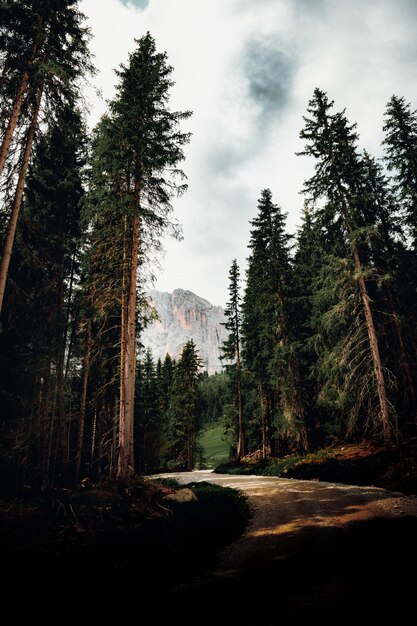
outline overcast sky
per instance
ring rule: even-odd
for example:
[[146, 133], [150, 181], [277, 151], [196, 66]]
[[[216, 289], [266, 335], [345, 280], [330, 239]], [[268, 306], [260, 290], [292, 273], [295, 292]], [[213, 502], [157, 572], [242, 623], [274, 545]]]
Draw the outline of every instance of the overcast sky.
[[94, 83], [103, 93], [102, 101], [91, 95], [91, 124], [95, 123], [106, 108], [104, 100], [114, 97], [114, 70], [134, 48], [133, 38], [139, 38], [149, 30], [156, 40], [158, 50], [167, 52], [176, 83], [172, 91], [172, 109], [194, 111], [192, 118], [184, 123], [183, 130], [193, 132], [184, 167], [190, 183], [187, 194], [174, 202], [176, 215], [183, 224], [184, 241], [168, 241], [156, 289], [169, 292], [178, 287], [191, 290], [215, 304], [224, 304], [227, 298], [228, 272], [232, 259], [236, 258], [244, 270], [250, 221], [256, 214], [257, 199], [262, 188], [270, 187], [276, 202], [288, 213], [288, 230], [296, 233], [303, 201], [299, 192], [313, 165], [305, 158], [294, 155], [302, 146], [298, 137], [307, 104], [316, 86], [326, 90], [335, 103], [335, 110], [345, 109], [349, 120], [358, 122], [361, 146], [375, 155], [380, 155], [381, 129], [385, 105], [393, 93], [403, 96], [417, 109], [417, 0], [82, 0], [81, 5], [94, 35], [92, 49], [99, 72]]

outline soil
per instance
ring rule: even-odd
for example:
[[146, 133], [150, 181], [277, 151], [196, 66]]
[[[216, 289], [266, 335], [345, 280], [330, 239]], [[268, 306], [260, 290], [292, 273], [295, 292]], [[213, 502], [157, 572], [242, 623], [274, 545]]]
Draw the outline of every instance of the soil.
[[[243, 536], [223, 552], [218, 566], [192, 586], [177, 588], [175, 600], [181, 605], [188, 602], [203, 603], [210, 597], [215, 597], [217, 607], [224, 602], [223, 619], [240, 619], [250, 626], [288, 624], [340, 624], [365, 623], [367, 619], [387, 624], [389, 615], [398, 623], [413, 604], [414, 590], [412, 574], [417, 556], [417, 498], [387, 491], [379, 488], [266, 477], [217, 475], [206, 471], [174, 475], [181, 482], [204, 480], [241, 490], [247, 497], [253, 512], [252, 520]], [[215, 619], [215, 606], [208, 605], [204, 617]]]

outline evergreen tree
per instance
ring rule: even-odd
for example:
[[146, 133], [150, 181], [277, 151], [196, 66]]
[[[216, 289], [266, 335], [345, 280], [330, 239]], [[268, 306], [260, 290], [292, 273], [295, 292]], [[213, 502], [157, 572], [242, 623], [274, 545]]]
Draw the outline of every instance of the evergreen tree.
[[[21, 397], [21, 404], [10, 407], [10, 415], [17, 415], [27, 424], [28, 446], [26, 457], [34, 462], [33, 473], [44, 485], [53, 481], [55, 469], [51, 462], [51, 454], [60, 449], [60, 462], [56, 469], [66, 482], [70, 463], [68, 401], [71, 391], [71, 364], [74, 353], [75, 328], [78, 312], [76, 287], [79, 273], [80, 253], [79, 247], [81, 206], [84, 195], [83, 183], [86, 152], [86, 137], [80, 111], [65, 109], [49, 128], [47, 133], [38, 140], [28, 181], [20, 232], [17, 241], [15, 257], [11, 266], [10, 294], [3, 313], [2, 354], [11, 369], [12, 378], [3, 377], [3, 388], [8, 395], [16, 393]], [[9, 353], [11, 348], [21, 355]], [[56, 421], [60, 431], [56, 431]]]
[[242, 310], [242, 328], [243, 354], [245, 365], [252, 374], [259, 398], [259, 414], [261, 419], [262, 447], [263, 456], [269, 456], [272, 451], [272, 430], [273, 424], [279, 438], [293, 443], [298, 447], [305, 448], [307, 444], [302, 402], [299, 391], [299, 379], [298, 366], [290, 319], [290, 288], [292, 271], [290, 259], [290, 244], [291, 236], [285, 232], [285, 216], [279, 207], [273, 203], [270, 190], [264, 190], [258, 203], [258, 216], [252, 221], [251, 239], [249, 245], [251, 251], [247, 273], [247, 281]]
[[166, 53], [157, 53], [153, 37], [148, 33], [137, 42], [137, 49], [129, 56], [129, 63], [118, 71], [119, 82], [115, 99], [111, 102], [109, 115], [101, 121], [96, 134], [96, 154], [95, 177], [96, 201], [105, 211], [108, 204], [114, 213], [112, 220], [119, 233], [113, 237], [118, 246], [116, 254], [110, 241], [109, 246], [122, 271], [118, 278], [121, 305], [120, 408], [119, 441], [119, 481], [127, 483], [134, 472], [133, 427], [136, 353], [137, 277], [139, 256], [146, 254], [145, 245], [159, 245], [162, 233], [170, 224], [171, 198], [185, 190], [186, 186], [175, 181], [185, 178], [178, 165], [184, 157], [182, 148], [189, 140], [189, 135], [178, 131], [179, 123], [190, 116], [189, 112], [171, 112], [167, 105], [170, 90], [172, 69], [167, 63]]
[[236, 260], [233, 260], [229, 273], [229, 293], [230, 299], [225, 310], [225, 315], [227, 319], [225, 326], [229, 333], [227, 340], [223, 343], [221, 350], [222, 354], [221, 358], [228, 361], [226, 368], [231, 378], [235, 391], [237, 415], [237, 435], [236, 458], [238, 462], [245, 453], [245, 441], [243, 419], [243, 411], [241, 363], [241, 342], [240, 338], [241, 330], [241, 315], [240, 311], [241, 301], [241, 297], [239, 292], [240, 274], [238, 265]]
[[13, 3], [7, 3], [2, 12], [5, 19], [0, 34], [0, 44], [6, 46], [2, 51], [4, 60], [2, 88], [10, 105], [3, 113], [3, 133], [0, 151], [0, 176], [3, 171], [10, 149], [14, 133], [24, 110], [27, 122], [19, 160], [16, 187], [8, 214], [0, 270], [0, 312], [2, 307], [8, 272], [33, 144], [39, 126], [41, 106], [45, 99], [46, 121], [58, 116], [61, 109], [73, 107], [78, 95], [77, 83], [81, 76], [92, 70], [88, 48], [89, 31], [82, 24], [84, 17], [78, 9], [78, 2], [74, 0], [59, 1], [55, 0], [19, 0]]
[[368, 254], [367, 236], [370, 232], [362, 211], [363, 188], [363, 165], [356, 148], [357, 138], [355, 126], [349, 125], [344, 113], [330, 114], [333, 103], [329, 101], [325, 93], [316, 88], [308, 109], [309, 117], [305, 117], [305, 128], [300, 132], [300, 137], [306, 140], [305, 150], [300, 154], [312, 156], [316, 159], [315, 175], [305, 182], [304, 190], [309, 196], [311, 203], [323, 198], [327, 201], [326, 212], [328, 223], [336, 224], [342, 231], [354, 262], [356, 280], [360, 294], [372, 358], [375, 384], [379, 402], [379, 418], [385, 441], [390, 442], [396, 435], [395, 417], [392, 413], [387, 393], [386, 377], [381, 359], [380, 344], [377, 333], [374, 312], [372, 307], [366, 271], [366, 262]]
[[385, 137], [383, 144], [386, 149], [386, 161], [389, 170], [393, 172], [393, 177], [395, 188], [413, 244], [415, 250], [417, 250], [417, 111], [411, 110], [410, 104], [405, 102], [405, 98], [393, 95], [387, 106], [384, 127]]
[[313, 445], [319, 444], [321, 431], [318, 412], [316, 411], [317, 389], [314, 373], [314, 369], [316, 361], [316, 352], [313, 337], [316, 333], [315, 322], [313, 314], [314, 308], [314, 298], [320, 273], [326, 257], [322, 233], [319, 222], [313, 218], [311, 211], [305, 206], [302, 216], [302, 224], [297, 237], [297, 246], [294, 260], [293, 283], [292, 316], [295, 342], [297, 349], [299, 364], [299, 371], [300, 391], [306, 410], [306, 426]]
[[164, 419], [167, 414], [169, 407], [172, 386], [175, 368], [175, 362], [168, 353], [167, 353], [163, 362], [160, 368], [160, 372], [158, 377], [159, 381], [159, 412], [163, 419]]
[[155, 364], [153, 360], [151, 351], [148, 348], [143, 358], [138, 365], [138, 372], [136, 384], [137, 394], [139, 400], [136, 404], [135, 427], [136, 425], [135, 446], [138, 451], [139, 465], [141, 471], [147, 472], [160, 468], [160, 454], [162, 431], [162, 425], [160, 411], [160, 394], [159, 381]]
[[189, 340], [184, 347], [175, 369], [169, 411], [170, 428], [171, 436], [170, 448], [171, 468], [183, 468], [191, 472], [194, 468], [197, 434], [199, 426], [201, 404], [199, 400], [199, 373], [202, 364], [193, 340]]

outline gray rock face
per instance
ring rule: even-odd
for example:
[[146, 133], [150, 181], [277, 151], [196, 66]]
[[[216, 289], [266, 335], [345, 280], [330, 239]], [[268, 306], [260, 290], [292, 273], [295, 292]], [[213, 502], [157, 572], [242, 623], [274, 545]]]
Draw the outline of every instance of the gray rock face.
[[164, 292], [153, 291], [149, 294], [152, 306], [156, 309], [159, 319], [150, 323], [141, 336], [141, 342], [146, 349], [150, 348], [155, 359], [164, 359], [168, 352], [175, 360], [180, 354], [183, 347], [188, 340], [193, 339], [196, 345], [206, 370], [211, 374], [221, 371], [222, 367], [220, 359], [220, 347], [229, 332], [220, 324], [226, 321], [223, 308], [219, 306], [215, 306], [191, 292], [183, 289], [175, 289], [172, 294]]

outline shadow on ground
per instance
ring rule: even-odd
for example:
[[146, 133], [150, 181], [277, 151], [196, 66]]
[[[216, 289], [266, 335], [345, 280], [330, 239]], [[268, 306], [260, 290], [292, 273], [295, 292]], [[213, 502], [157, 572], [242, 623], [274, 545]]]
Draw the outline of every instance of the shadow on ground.
[[[193, 607], [194, 623], [198, 623], [197, 616], [202, 611], [206, 622], [214, 621], [225, 623], [232, 619], [251, 626], [333, 624], [337, 626], [347, 624], [406, 623], [407, 608], [414, 614], [415, 602], [415, 579], [414, 572], [417, 555], [417, 519], [409, 517], [399, 519], [374, 519], [370, 521], [350, 523], [343, 528], [304, 528], [297, 538], [297, 550], [295, 554], [280, 554], [258, 569], [255, 565], [246, 576], [209, 577], [190, 588], [179, 590], [173, 595], [170, 613], [186, 606]], [[261, 541], [265, 543], [264, 549], [268, 549], [269, 540], [266, 535]]]

